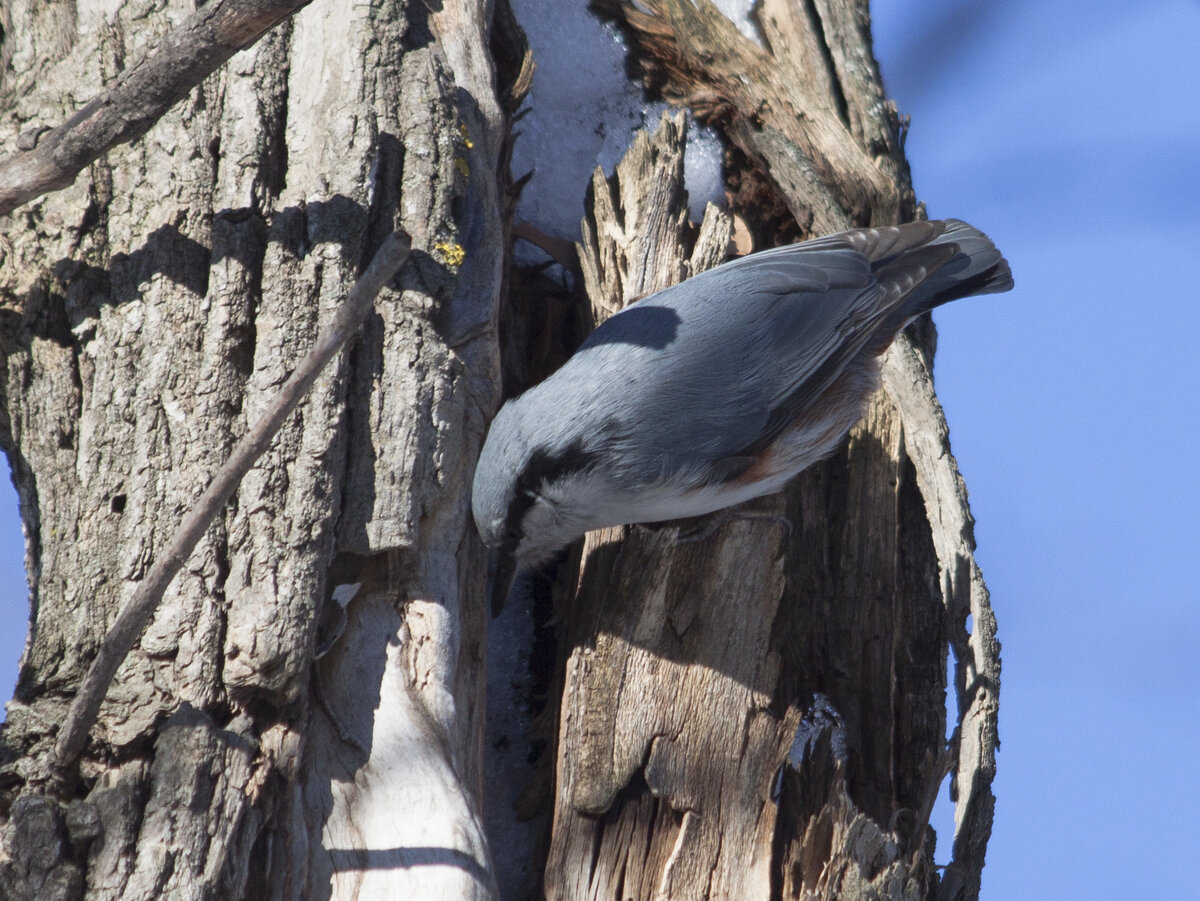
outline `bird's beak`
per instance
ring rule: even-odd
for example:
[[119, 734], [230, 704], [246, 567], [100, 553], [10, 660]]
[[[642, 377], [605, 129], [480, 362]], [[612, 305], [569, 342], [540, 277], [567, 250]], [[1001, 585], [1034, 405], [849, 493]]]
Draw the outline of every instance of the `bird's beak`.
[[510, 592], [516, 572], [516, 563], [512, 556], [502, 551], [497, 553], [495, 567], [490, 582], [490, 605], [493, 618], [499, 616]]

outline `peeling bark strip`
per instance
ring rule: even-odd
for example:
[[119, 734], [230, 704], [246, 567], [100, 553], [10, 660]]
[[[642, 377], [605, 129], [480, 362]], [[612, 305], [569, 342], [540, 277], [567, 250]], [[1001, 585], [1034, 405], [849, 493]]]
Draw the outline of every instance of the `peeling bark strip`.
[[[0, 441], [13, 465], [27, 535], [35, 627], [0, 737], [0, 895], [6, 899], [495, 897], [477, 809], [481, 767], [484, 554], [470, 522], [466, 485], [499, 390], [495, 326], [503, 247], [496, 171], [504, 131], [488, 61], [486, 5], [467, 1], [357, 4], [316, 0], [208, 78], [120, 152], [101, 157], [75, 181], [11, 217], [0, 244]], [[356, 340], [325, 369], [183, 565], [137, 645], [121, 664], [86, 743], [69, 803], [37, 788], [69, 701], [122, 606], [169, 546], [172, 532], [220, 461], [262, 415], [385, 237], [399, 227], [412, 235], [412, 259], [395, 288], [386, 288]], [[28, 122], [70, 119], [79, 97], [92, 98], [196, 8], [188, 2], [118, 3], [14, 6], [0, 57], [0, 145], [11, 147]], [[364, 583], [323, 646], [329, 651], [313, 666], [318, 622], [333, 619], [335, 587]]]
[[[912, 459], [929, 521], [940, 525], [932, 532], [946, 607], [950, 641], [955, 657], [955, 687], [959, 722], [952, 796], [955, 801], [955, 833], [952, 863], [944, 873], [938, 897], [944, 901], [979, 896], [981, 873], [993, 822], [995, 799], [991, 786], [996, 774], [1000, 673], [1000, 651], [995, 613], [980, 569], [974, 557], [973, 519], [969, 509], [966, 487], [953, 456], [946, 452], [950, 433], [926, 363], [910, 344], [895, 345], [884, 360], [884, 389], [902, 413], [906, 430], [906, 450]], [[967, 616], [972, 617], [974, 629], [967, 631]]]
[[112, 148], [140, 137], [172, 106], [239, 51], [247, 47], [312, 0], [212, 0], [121, 74], [110, 88], [83, 107], [61, 126], [24, 132], [16, 144], [20, 152], [0, 161], [0, 217], [46, 192], [68, 186], [82, 170]]

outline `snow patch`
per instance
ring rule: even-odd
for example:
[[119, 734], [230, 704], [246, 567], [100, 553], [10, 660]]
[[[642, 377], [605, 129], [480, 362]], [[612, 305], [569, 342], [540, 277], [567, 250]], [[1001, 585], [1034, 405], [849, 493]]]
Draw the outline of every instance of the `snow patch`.
[[[513, 9], [527, 36], [537, 64], [525, 114], [514, 128], [519, 134], [514, 146], [512, 169], [517, 178], [532, 170], [533, 176], [520, 197], [516, 215], [549, 235], [568, 240], [578, 240], [587, 186], [597, 165], [610, 174], [640, 127], [654, 127], [668, 105], [646, 101], [641, 86], [629, 80], [625, 68], [627, 45], [617, 28], [594, 17], [583, 3], [546, 3], [542, 0], [514, 0]], [[723, 146], [715, 131], [689, 120], [685, 173], [691, 216], [698, 222], [707, 202], [721, 203], [723, 196]], [[722, 6], [750, 8], [753, 0], [723, 0]], [[518, 243], [518, 253], [528, 252]]]

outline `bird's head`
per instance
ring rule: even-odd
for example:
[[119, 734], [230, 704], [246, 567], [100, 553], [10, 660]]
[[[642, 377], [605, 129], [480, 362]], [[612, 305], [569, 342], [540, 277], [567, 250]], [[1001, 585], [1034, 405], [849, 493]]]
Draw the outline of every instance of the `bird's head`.
[[548, 563], [556, 552], [591, 528], [590, 517], [596, 508], [593, 456], [584, 449], [581, 437], [566, 441], [553, 427], [557, 421], [540, 422], [533, 420], [521, 397], [504, 405], [493, 421], [476, 467], [472, 492], [472, 512], [482, 540], [497, 553], [497, 568], [492, 585], [492, 611], [499, 612], [515, 572]]

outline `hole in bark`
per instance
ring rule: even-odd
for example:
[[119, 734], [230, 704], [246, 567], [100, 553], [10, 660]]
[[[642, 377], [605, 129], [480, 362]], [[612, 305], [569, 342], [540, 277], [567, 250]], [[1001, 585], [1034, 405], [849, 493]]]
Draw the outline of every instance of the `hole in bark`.
[[930, 818], [930, 825], [934, 830], [936, 841], [933, 859], [936, 864], [942, 866], [949, 865], [952, 860], [955, 825], [955, 804], [950, 795], [950, 783], [953, 778], [952, 773], [940, 786]]
[[[22, 686], [19, 680], [19, 660], [26, 638], [30, 613], [28, 584], [25, 567], [25, 543], [18, 511], [18, 497], [11, 479], [0, 478], [0, 617], [11, 626], [0, 631], [0, 699], [7, 700], [20, 694]], [[4, 706], [0, 703], [0, 723], [5, 719]], [[0, 473], [8, 470], [0, 457]], [[26, 468], [25, 479], [31, 479]]]
[[973, 635], [973, 616], [970, 614], [968, 614], [965, 621], [965, 629], [968, 636]]
[[113, 513], [120, 514], [124, 512], [126, 506], [127, 496], [124, 494], [116, 494], [110, 500], [110, 508]]

